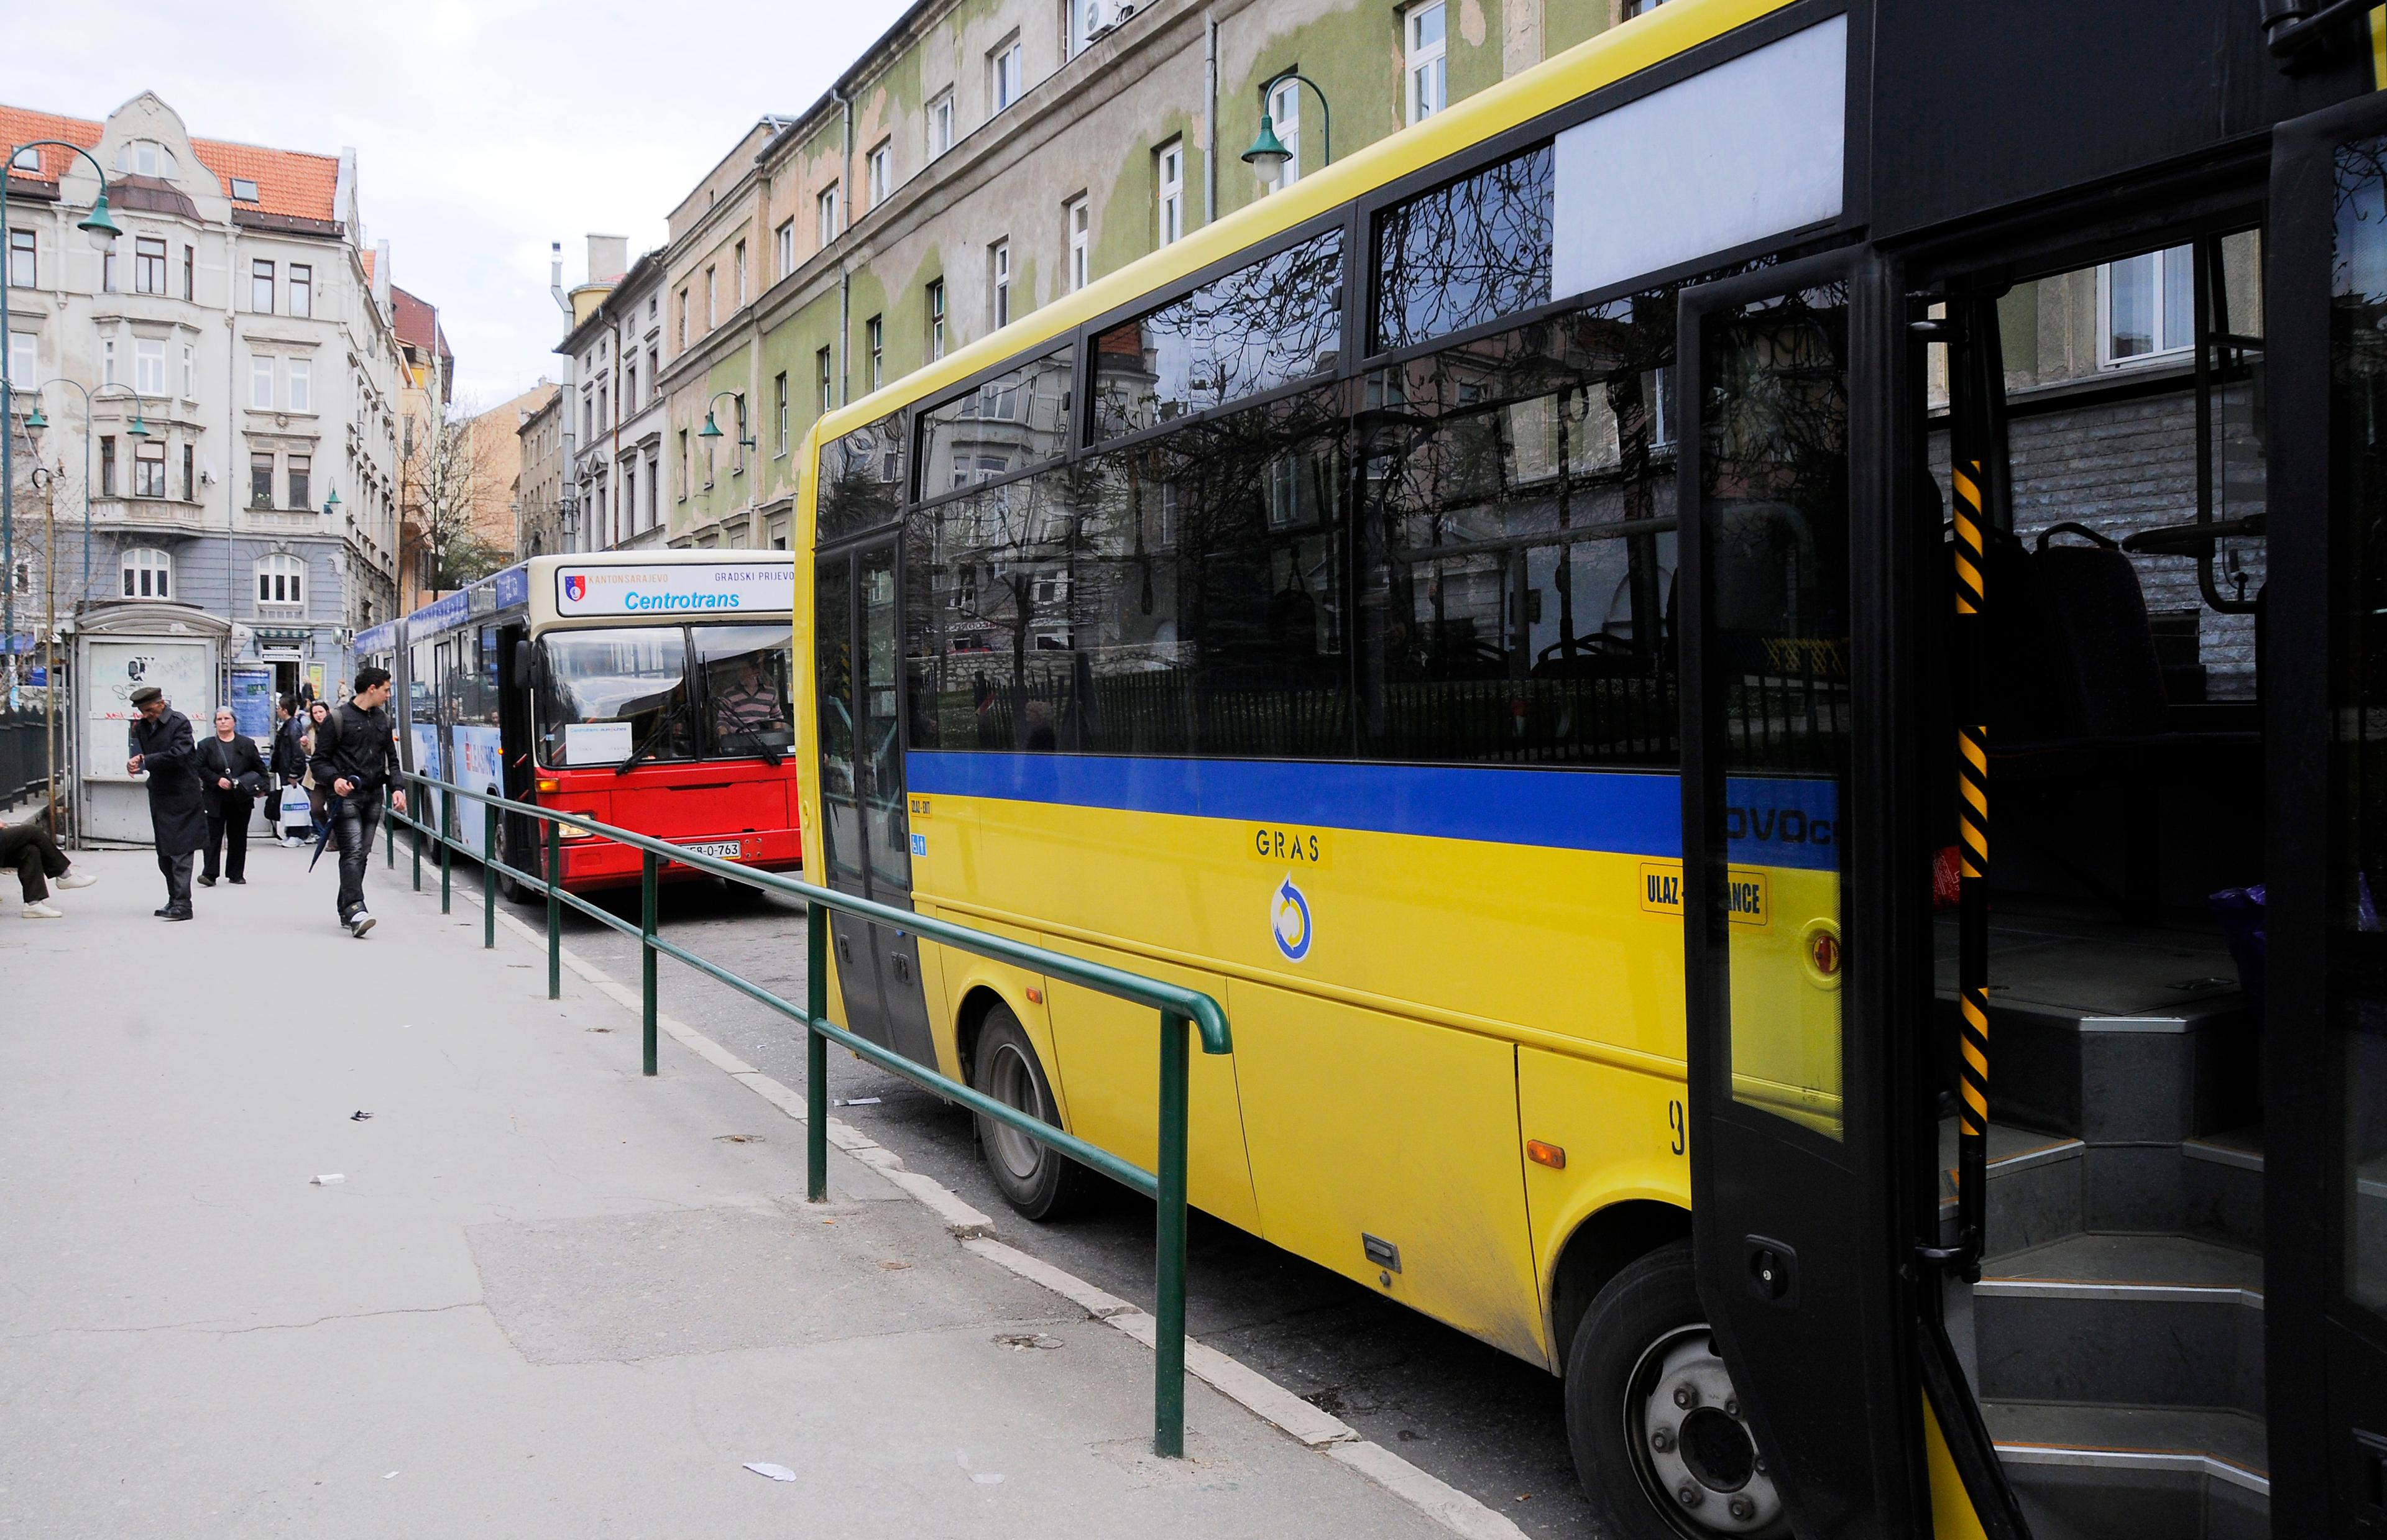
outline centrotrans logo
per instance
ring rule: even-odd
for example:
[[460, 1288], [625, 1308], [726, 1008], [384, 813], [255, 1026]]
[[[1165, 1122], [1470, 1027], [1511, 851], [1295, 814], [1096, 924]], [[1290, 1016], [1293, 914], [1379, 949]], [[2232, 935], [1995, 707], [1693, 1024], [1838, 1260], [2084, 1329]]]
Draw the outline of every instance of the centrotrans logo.
[[1285, 958], [1295, 963], [1304, 961], [1311, 945], [1313, 931], [1310, 912], [1305, 896], [1288, 874], [1272, 897], [1271, 932], [1277, 947]]
[[585, 574], [573, 573], [563, 575], [563, 592], [568, 600], [577, 602], [585, 599], [587, 591], [587, 581]]

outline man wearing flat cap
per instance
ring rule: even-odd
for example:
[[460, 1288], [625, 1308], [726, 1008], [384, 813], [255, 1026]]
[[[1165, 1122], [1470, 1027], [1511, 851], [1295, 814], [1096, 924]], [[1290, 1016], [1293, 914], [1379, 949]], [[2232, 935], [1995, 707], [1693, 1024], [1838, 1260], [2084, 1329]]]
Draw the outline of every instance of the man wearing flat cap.
[[191, 891], [196, 853], [206, 841], [206, 813], [192, 726], [187, 716], [171, 709], [158, 687], [144, 686], [133, 690], [130, 701], [139, 714], [129, 733], [128, 776], [146, 775], [155, 843], [159, 867], [168, 886], [168, 903], [153, 913], [170, 921], [194, 918]]

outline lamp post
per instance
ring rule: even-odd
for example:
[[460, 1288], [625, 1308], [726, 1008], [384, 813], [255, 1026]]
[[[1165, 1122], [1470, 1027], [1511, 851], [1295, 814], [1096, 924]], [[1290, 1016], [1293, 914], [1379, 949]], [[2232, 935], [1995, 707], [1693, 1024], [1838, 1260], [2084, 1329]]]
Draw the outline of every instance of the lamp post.
[[1252, 145], [1240, 158], [1265, 177], [1274, 179], [1293, 156], [1276, 134], [1268, 106], [1275, 87], [1290, 79], [1298, 87], [1306, 84], [1318, 96], [1320, 111], [1321, 167], [1332, 164], [1331, 107], [1321, 88], [1296, 69], [1287, 69], [1266, 80], [1258, 88], [1261, 113], [1259, 132]]
[[[14, 567], [13, 442], [16, 431], [10, 366], [13, 342], [0, 348], [0, 571], [8, 574], [8, 582], [0, 585], [0, 636], [5, 636], [7, 705], [13, 710], [17, 677], [17, 637], [14, 626], [13, 577]], [[98, 190], [86, 218], [77, 223], [98, 251], [107, 252], [121, 232], [108, 216], [106, 170], [87, 149], [63, 141], [35, 140], [13, 146], [0, 168], [0, 231], [7, 230], [7, 170], [25, 149], [54, 147], [67, 150], [89, 161], [98, 180]], [[0, 252], [0, 322], [8, 315], [8, 288], [14, 251]]]
[[[719, 391], [708, 400], [705, 421], [698, 435], [699, 439], [713, 440], [725, 436], [715, 421], [713, 409], [715, 403], [726, 397], [739, 404], [740, 416], [739, 433], [733, 442], [743, 450], [756, 449], [756, 439], [747, 435], [747, 424], [743, 420], [743, 399], [734, 391]], [[742, 473], [742, 457], [736, 468]], [[720, 511], [716, 508], [714, 511], [717, 515]]]
[[[54, 377], [34, 387], [38, 398], [25, 423], [30, 441], [50, 426], [43, 412], [37, 394], [54, 384], [69, 386], [82, 395], [85, 408], [84, 456], [85, 465], [82, 486], [82, 575], [78, 605], [90, 603], [92, 593], [92, 554], [94, 543], [92, 456], [95, 433], [93, 412], [94, 392], [70, 378]], [[137, 393], [134, 398], [134, 416], [127, 435], [137, 438], [148, 436], [148, 431], [140, 415]], [[97, 394], [104, 396], [112, 389], [130, 389], [103, 385]]]

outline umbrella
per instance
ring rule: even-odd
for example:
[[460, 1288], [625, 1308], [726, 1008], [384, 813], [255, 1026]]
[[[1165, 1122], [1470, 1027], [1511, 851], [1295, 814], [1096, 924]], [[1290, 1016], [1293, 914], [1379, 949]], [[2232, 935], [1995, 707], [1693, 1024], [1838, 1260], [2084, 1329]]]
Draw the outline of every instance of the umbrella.
[[318, 837], [308, 870], [310, 874], [320, 858], [341, 814], [345, 811], [347, 798], [334, 797], [328, 809], [330, 815], [326, 820], [322, 830]]

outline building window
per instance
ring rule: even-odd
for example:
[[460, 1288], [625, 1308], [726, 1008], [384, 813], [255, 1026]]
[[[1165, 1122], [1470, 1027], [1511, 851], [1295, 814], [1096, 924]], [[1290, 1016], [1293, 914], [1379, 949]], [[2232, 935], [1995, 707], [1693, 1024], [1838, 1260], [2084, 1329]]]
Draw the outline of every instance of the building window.
[[866, 349], [868, 361], [868, 388], [874, 392], [883, 385], [883, 350], [884, 337], [883, 316], [872, 315], [865, 322]]
[[312, 317], [312, 277], [310, 265], [293, 263], [289, 270], [289, 313], [295, 317]]
[[994, 243], [990, 248], [991, 300], [989, 311], [993, 328], [999, 330], [1011, 322], [1011, 255], [1007, 239]]
[[745, 470], [745, 449], [751, 435], [746, 398], [740, 393], [733, 396], [733, 409], [735, 431], [735, 448], [733, 451], [733, 474], [743, 474]]
[[954, 141], [954, 97], [949, 89], [940, 95], [929, 104], [927, 114], [927, 151], [929, 158], [934, 158], [951, 148]]
[[1664, 0], [1622, 0], [1620, 10], [1620, 20], [1628, 20], [1652, 10], [1661, 4]]
[[709, 265], [704, 271], [704, 289], [706, 297], [706, 328], [708, 332], [718, 327], [716, 270]]
[[833, 404], [833, 383], [834, 379], [832, 349], [825, 347], [817, 350], [815, 357], [816, 418], [827, 415]]
[[182, 448], [182, 500], [188, 502], [196, 502], [196, 487], [194, 446], [187, 443]]
[[1087, 196], [1081, 194], [1064, 204], [1065, 226], [1067, 244], [1067, 288], [1073, 292], [1085, 286], [1090, 281], [1090, 211]]
[[689, 435], [688, 429], [678, 431], [678, 466], [679, 470], [677, 500], [684, 502], [688, 499], [690, 477]]
[[735, 244], [733, 255], [735, 292], [735, 305], [742, 308], [748, 298], [747, 279], [747, 244], [743, 239]]
[[1022, 49], [1017, 35], [1014, 34], [989, 54], [991, 110], [999, 113], [1017, 100], [1022, 92]]
[[867, 184], [871, 208], [876, 208], [884, 204], [891, 191], [891, 141], [883, 140], [868, 152], [866, 159]]
[[624, 523], [631, 527], [629, 531], [635, 533], [638, 512], [638, 461], [634, 458], [623, 461], [619, 475]]
[[1408, 9], [1404, 19], [1408, 117], [1409, 123], [1421, 122], [1446, 107], [1445, 0], [1433, 0]]
[[117, 365], [117, 342], [114, 337], [103, 339], [102, 359], [102, 382], [104, 385], [114, 385], [119, 383]]
[[136, 448], [133, 495], [139, 498], [163, 499], [166, 495], [166, 455], [164, 443], [145, 441]]
[[165, 599], [171, 598], [171, 558], [167, 552], [154, 548], [133, 548], [124, 551], [120, 560], [122, 597]]
[[255, 565], [258, 604], [297, 609], [304, 604], [305, 565], [302, 558], [288, 554], [275, 554], [259, 559]]
[[928, 356], [931, 362], [945, 356], [947, 335], [946, 327], [947, 314], [946, 288], [942, 279], [936, 279], [928, 284], [925, 290], [928, 331]]
[[273, 507], [274, 456], [269, 451], [251, 451], [251, 508], [256, 509], [270, 509]]
[[136, 293], [164, 296], [167, 291], [167, 243], [163, 238], [137, 237], [134, 244], [134, 287]]
[[196, 397], [195, 347], [186, 344], [181, 349], [181, 396], [187, 400], [195, 400]]
[[1160, 147], [1156, 154], [1156, 206], [1158, 244], [1164, 246], [1174, 242], [1183, 234], [1183, 200], [1184, 154], [1181, 141], [1173, 140]]
[[678, 316], [677, 320], [676, 350], [684, 352], [688, 345], [688, 329], [689, 308], [689, 289], [683, 287], [678, 296]]
[[182, 297], [184, 301], [196, 301], [195, 270], [196, 266], [196, 247], [186, 244], [183, 248], [182, 279]]
[[1074, 57], [1092, 42], [1094, 33], [1102, 27], [1103, 0], [1065, 0], [1065, 57]]
[[311, 372], [309, 360], [293, 358], [286, 363], [286, 375], [288, 408], [293, 412], [311, 412]]
[[839, 188], [837, 183], [832, 183], [816, 196], [817, 246], [826, 247], [834, 241], [839, 232]]
[[30, 290], [38, 286], [38, 245], [35, 231], [11, 228], [8, 232], [8, 279], [11, 286]]
[[1276, 190], [1282, 190], [1296, 182], [1301, 174], [1300, 147], [1300, 82], [1286, 79], [1271, 88], [1267, 110], [1274, 132], [1287, 152], [1287, 158], [1270, 184]]
[[780, 223], [775, 234], [776, 277], [783, 278], [794, 271], [796, 264], [793, 227], [795, 221], [791, 218]]
[[112, 498], [117, 495], [117, 438], [112, 435], [104, 435], [99, 441], [100, 493], [102, 497]]
[[620, 401], [625, 416], [637, 410], [638, 361], [635, 348], [626, 351], [623, 366], [623, 386]]
[[789, 441], [789, 415], [788, 374], [783, 371], [774, 377], [775, 453], [783, 457], [788, 451]]
[[272, 409], [273, 365], [271, 357], [257, 356], [252, 358], [251, 377], [251, 406], [253, 410], [266, 410]]
[[253, 260], [251, 308], [254, 312], [269, 314], [274, 312], [275, 286], [274, 263], [269, 260]]
[[650, 452], [646, 458], [645, 495], [644, 512], [641, 529], [652, 529], [659, 520], [659, 505], [660, 461], [657, 455]]
[[138, 395], [145, 397], [164, 397], [167, 393], [165, 360], [165, 345], [162, 340], [137, 338], [134, 345], [134, 389]]
[[2100, 286], [2103, 321], [2101, 342], [2102, 362], [2110, 367], [2141, 363], [2193, 348], [2193, 257], [2190, 246], [2182, 246], [2109, 263], [2102, 270]]
[[256, 180], [238, 177], [230, 178], [232, 191], [231, 196], [234, 201], [254, 203], [259, 201], [259, 190]]
[[9, 355], [8, 360], [11, 381], [19, 388], [39, 378], [38, 349], [38, 333], [11, 331], [8, 335]]
[[292, 454], [288, 461], [288, 507], [294, 511], [305, 511], [311, 508], [311, 456]]

